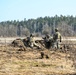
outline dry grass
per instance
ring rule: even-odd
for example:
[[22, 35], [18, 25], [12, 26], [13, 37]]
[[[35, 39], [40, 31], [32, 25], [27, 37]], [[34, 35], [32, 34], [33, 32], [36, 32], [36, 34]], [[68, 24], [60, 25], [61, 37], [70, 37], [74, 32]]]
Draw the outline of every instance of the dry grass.
[[[41, 58], [40, 53], [42, 51], [34, 50], [33, 50], [29, 48], [27, 48], [27, 51], [18, 51], [18, 48], [16, 48], [9, 46], [1, 46], [0, 49], [0, 75], [54, 75], [59, 74], [57, 75], [61, 74], [59, 75], [65, 74], [69, 74], [67, 73], [71, 74], [75, 72], [75, 68], [72, 66], [73, 64], [72, 60], [69, 59], [70, 55], [68, 54], [57, 51], [52, 51], [44, 50], [44, 52], [49, 53], [49, 57], [51, 58], [47, 59], [46, 58], [40, 59], [40, 56]], [[66, 58], [67, 55], [67, 60]]]

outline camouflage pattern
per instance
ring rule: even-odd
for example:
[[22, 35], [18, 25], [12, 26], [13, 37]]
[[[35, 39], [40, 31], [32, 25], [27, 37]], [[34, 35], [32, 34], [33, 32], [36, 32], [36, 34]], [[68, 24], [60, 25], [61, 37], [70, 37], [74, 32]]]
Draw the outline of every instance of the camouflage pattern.
[[52, 46], [53, 39], [52, 38], [50, 35], [46, 35], [44, 39], [45, 48], [50, 49]]
[[34, 36], [30, 36], [30, 46], [32, 49], [35, 45], [37, 48], [41, 48], [40, 47], [35, 41], [35, 37]]
[[59, 33], [58, 29], [55, 29], [55, 32], [53, 36], [53, 41], [54, 39], [53, 43], [53, 47], [59, 49], [60, 48], [61, 36], [60, 31]]

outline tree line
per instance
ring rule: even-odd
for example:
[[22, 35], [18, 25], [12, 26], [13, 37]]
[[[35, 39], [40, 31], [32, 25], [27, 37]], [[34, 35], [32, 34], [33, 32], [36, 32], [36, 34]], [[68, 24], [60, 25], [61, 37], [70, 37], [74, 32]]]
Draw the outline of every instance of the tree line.
[[72, 16], [68, 16], [70, 15], [66, 16], [60, 15], [61, 16], [56, 15], [52, 17], [47, 16], [43, 17], [40, 17], [36, 19], [28, 19], [27, 21], [25, 17], [24, 20], [20, 21], [16, 20], [12, 21], [14, 20], [10, 21], [6, 21], [0, 22], [0, 38], [2, 36], [3, 37], [7, 37], [22, 36], [28, 36], [32, 33], [36, 34], [37, 36], [42, 35], [48, 34], [52, 35], [54, 33], [54, 29], [58, 27], [59, 29], [59, 30], [63, 36], [76, 36], [75, 32], [76, 34], [76, 17]]

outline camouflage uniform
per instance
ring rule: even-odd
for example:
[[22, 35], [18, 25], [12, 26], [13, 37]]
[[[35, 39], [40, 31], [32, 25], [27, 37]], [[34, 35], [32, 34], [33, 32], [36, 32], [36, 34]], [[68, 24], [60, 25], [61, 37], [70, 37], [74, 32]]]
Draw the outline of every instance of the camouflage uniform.
[[50, 35], [47, 34], [45, 38], [45, 40], [47, 43], [50, 39]]
[[55, 30], [55, 32], [53, 36], [53, 47], [59, 49], [60, 47], [61, 38], [61, 34], [59, 32], [57, 27]]
[[38, 49], [39, 48], [41, 47], [36, 43], [35, 42], [35, 38], [31, 33], [30, 38], [30, 46], [32, 49], [35, 45]]
[[44, 40], [46, 49], [47, 47], [49, 50], [52, 45], [51, 44], [51, 39], [50, 35], [46, 35], [45, 39]]

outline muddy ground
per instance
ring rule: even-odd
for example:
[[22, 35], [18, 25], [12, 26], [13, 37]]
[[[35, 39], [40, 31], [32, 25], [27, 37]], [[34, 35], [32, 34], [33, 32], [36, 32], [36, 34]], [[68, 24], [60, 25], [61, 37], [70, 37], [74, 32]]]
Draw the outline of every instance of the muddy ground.
[[[11, 46], [10, 45], [6, 45], [4, 46], [0, 46], [0, 75], [76, 75], [76, 68], [74, 67], [74, 63], [72, 59], [71, 60], [71, 56], [70, 53], [72, 53], [68, 51], [66, 52], [62, 50], [51, 49], [47, 50], [49, 49], [38, 49], [34, 48], [36, 49], [27, 48], [26, 51], [22, 51], [20, 48]], [[42, 59], [41, 55], [41, 52], [44, 52], [44, 56]], [[46, 58], [46, 54], [48, 57], [49, 58]]]

